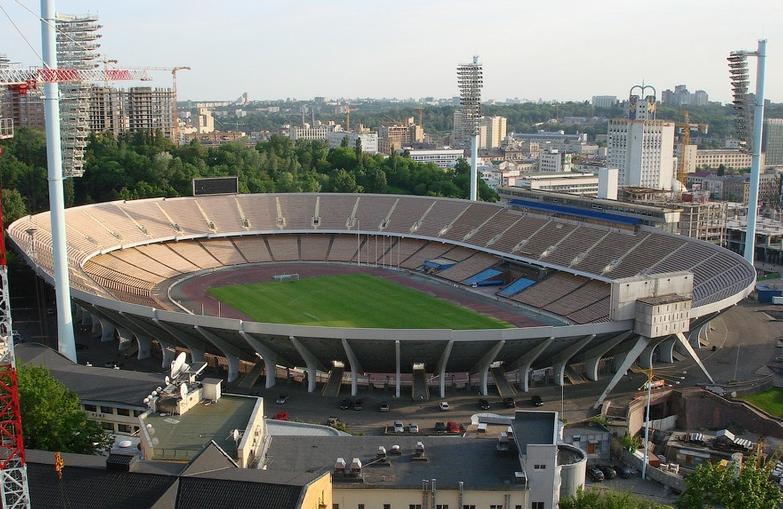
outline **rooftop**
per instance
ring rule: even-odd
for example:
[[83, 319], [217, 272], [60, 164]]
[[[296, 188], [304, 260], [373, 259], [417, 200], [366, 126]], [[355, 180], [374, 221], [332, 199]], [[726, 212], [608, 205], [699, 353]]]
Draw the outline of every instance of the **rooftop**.
[[[359, 458], [364, 466], [362, 470], [363, 482], [341, 483], [342, 487], [349, 488], [353, 485], [363, 488], [373, 487], [382, 488], [390, 486], [420, 488], [422, 479], [437, 479], [439, 486], [455, 488], [461, 480], [467, 489], [507, 489], [509, 484], [514, 483], [514, 472], [520, 469], [517, 456], [502, 457], [496, 454], [496, 440], [455, 437], [389, 437], [385, 436], [317, 437], [301, 437], [272, 437], [265, 459], [266, 472], [313, 472], [333, 468], [337, 458], [343, 458], [349, 466], [353, 458]], [[423, 442], [427, 461], [415, 460], [413, 454], [418, 441]], [[379, 446], [386, 447], [388, 462], [368, 464], [376, 459]], [[402, 452], [399, 456], [388, 454], [393, 445], [399, 445]], [[339, 478], [334, 478], [333, 482], [340, 483]]]
[[692, 299], [688, 297], [676, 294], [668, 294], [664, 295], [646, 297], [637, 299], [638, 301], [646, 304], [656, 306], [654, 305], [668, 304], [687, 301]]
[[77, 393], [81, 401], [108, 402], [144, 408], [143, 399], [164, 382], [164, 376], [159, 374], [82, 365], [73, 362], [58, 352], [44, 345], [37, 343], [22, 343], [15, 346], [15, 354], [22, 364], [43, 367], [68, 388]]
[[552, 445], [558, 442], [557, 436], [558, 416], [557, 412], [549, 411], [517, 411], [512, 422], [512, 426], [514, 437], [520, 453], [525, 453], [527, 445]]
[[151, 414], [143, 417], [144, 424], [152, 426], [151, 438], [158, 441], [154, 446], [154, 459], [163, 460], [190, 460], [212, 439], [232, 457], [236, 457], [237, 445], [231, 436], [233, 429], [245, 430], [259, 398], [224, 394], [218, 401], [209, 404], [199, 403], [182, 415], [173, 415]]

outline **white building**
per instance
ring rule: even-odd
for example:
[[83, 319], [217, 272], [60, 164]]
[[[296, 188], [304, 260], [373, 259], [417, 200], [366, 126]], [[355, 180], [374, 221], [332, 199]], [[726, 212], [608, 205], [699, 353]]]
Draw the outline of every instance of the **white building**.
[[636, 95], [631, 95], [629, 102], [629, 119], [614, 119], [609, 122], [607, 143], [608, 149], [608, 166], [618, 168], [620, 186], [634, 186], [670, 190], [674, 175], [674, 122], [655, 120], [655, 109], [656, 103], [654, 94], [643, 99]]
[[210, 110], [206, 108], [198, 108], [196, 115], [192, 116], [193, 127], [195, 128], [195, 132], [199, 134], [207, 134], [212, 132], [215, 130], [214, 125], [214, 119]]
[[539, 152], [539, 172], [544, 173], [552, 173], [571, 172], [571, 154], [566, 153], [558, 150], [548, 150]]
[[361, 140], [362, 152], [370, 154], [374, 154], [378, 153], [378, 133], [362, 130], [358, 132], [353, 130], [349, 131], [345, 131], [340, 129], [336, 129], [327, 133], [327, 137], [330, 148], [339, 147], [345, 138], [348, 137], [348, 147], [354, 148], [357, 139]]
[[500, 116], [486, 116], [481, 118], [479, 125], [479, 149], [488, 149], [500, 147], [506, 136], [507, 118]]
[[313, 126], [309, 124], [305, 124], [302, 126], [291, 126], [288, 131], [289, 138], [293, 140], [327, 140], [329, 133], [333, 130], [333, 126], [321, 124]]
[[440, 167], [447, 168], [453, 167], [456, 163], [458, 159], [464, 157], [464, 152], [460, 149], [443, 149], [421, 150], [414, 150], [416, 149], [407, 151], [411, 160], [424, 163], [433, 163]]
[[614, 106], [618, 101], [616, 96], [608, 95], [601, 95], [597, 96], [593, 96], [591, 103], [593, 107], [598, 108], [610, 108]]
[[516, 178], [516, 186], [531, 190], [538, 190], [574, 194], [585, 196], [597, 196], [599, 187], [599, 177], [592, 173], [585, 173], [570, 172], [566, 173], [533, 173], [523, 174]]

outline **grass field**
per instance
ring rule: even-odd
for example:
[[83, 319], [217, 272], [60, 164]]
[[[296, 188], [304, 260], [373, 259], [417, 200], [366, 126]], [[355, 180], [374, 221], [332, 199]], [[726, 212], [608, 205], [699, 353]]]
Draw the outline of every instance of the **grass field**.
[[308, 277], [297, 281], [245, 284], [216, 287], [208, 290], [209, 295], [249, 316], [254, 320], [263, 322], [342, 327], [373, 328], [400, 328], [491, 329], [512, 327], [508, 323], [379, 277], [365, 274], [345, 274], [347, 275]]
[[783, 389], [775, 387], [772, 387], [764, 391], [758, 393], [743, 397], [744, 400], [763, 410], [769, 414], [783, 420]]

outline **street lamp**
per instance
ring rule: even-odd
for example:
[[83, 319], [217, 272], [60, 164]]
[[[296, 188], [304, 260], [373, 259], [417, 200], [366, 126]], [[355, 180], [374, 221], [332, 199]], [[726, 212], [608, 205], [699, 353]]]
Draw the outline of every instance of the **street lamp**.
[[733, 91], [733, 102], [736, 116], [735, 123], [741, 149], [748, 151], [748, 139], [747, 126], [750, 114], [747, 98], [747, 93], [749, 84], [748, 57], [752, 56], [757, 58], [756, 86], [753, 123], [753, 138], [751, 148], [751, 174], [744, 256], [753, 265], [760, 170], [760, 155], [763, 125], [764, 105], [764, 84], [766, 49], [766, 39], [760, 39], [756, 51], [732, 51], [728, 57], [730, 77]]
[[[655, 377], [652, 365], [652, 362], [647, 372], [647, 380], [642, 387], [646, 386], [647, 390], [646, 415], [645, 417], [644, 436], [643, 448], [644, 448], [643, 456], [642, 473], [641, 475], [642, 479], [646, 479], [646, 473], [648, 462], [650, 412], [651, 402], [651, 391], [655, 381]], [[683, 380], [685, 380], [685, 376], [665, 376], [657, 380], [662, 382], [667, 380], [672, 382], [676, 385], [680, 385]]]

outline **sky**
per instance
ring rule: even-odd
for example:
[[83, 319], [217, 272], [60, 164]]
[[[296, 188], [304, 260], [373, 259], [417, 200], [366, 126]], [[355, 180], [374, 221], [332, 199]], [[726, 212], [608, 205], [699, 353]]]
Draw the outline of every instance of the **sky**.
[[[729, 101], [730, 91], [725, 57], [734, 49], [755, 50], [758, 38], [768, 38], [766, 97], [783, 103], [783, 0], [659, 0], [652, 2], [621, 0], [553, 0], [532, 2], [521, 0], [283, 0], [58, 0], [56, 11], [69, 14], [97, 14], [103, 27], [101, 53], [127, 67], [155, 67], [190, 66], [192, 70], [178, 73], [178, 99], [232, 100], [247, 92], [251, 100], [324, 97], [451, 97], [457, 95], [455, 66], [479, 54], [484, 66], [484, 99], [526, 98], [532, 100], [589, 100], [594, 94], [627, 97], [630, 86], [644, 81], [661, 91], [679, 84], [708, 91], [711, 100]], [[40, 23], [23, 5], [37, 13], [40, 5], [34, 0], [0, 0], [2, 6], [36, 51], [40, 52]], [[37, 65], [40, 60], [0, 10], [0, 52], [25, 65]], [[170, 86], [170, 75], [161, 71], [154, 85]], [[749, 19], [757, 11], [759, 20]]]

